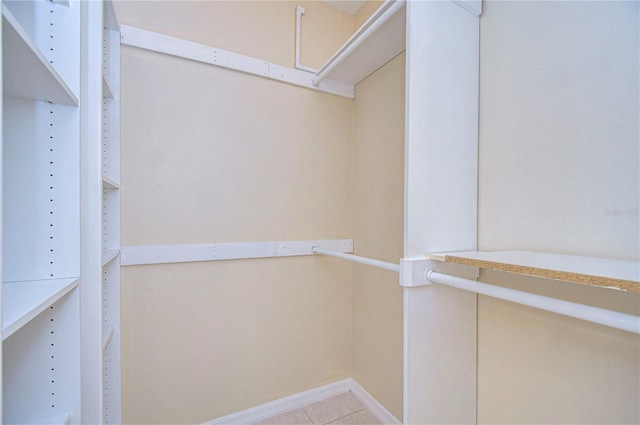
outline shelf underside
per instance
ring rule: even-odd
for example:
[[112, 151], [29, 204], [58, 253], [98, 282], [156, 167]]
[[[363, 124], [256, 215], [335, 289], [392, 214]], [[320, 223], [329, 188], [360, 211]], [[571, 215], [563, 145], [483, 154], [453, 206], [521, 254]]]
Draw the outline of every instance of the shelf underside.
[[[328, 73], [327, 78], [355, 85], [377, 70], [406, 49], [406, 7], [402, 7], [402, 3], [394, 6], [392, 1], [387, 1], [354, 34], [318, 72], [318, 74], [335, 63], [334, 69]], [[367, 29], [379, 26], [373, 31]], [[380, 25], [380, 20], [388, 19]]]
[[12, 65], [3, 67], [3, 94], [19, 98], [45, 101], [73, 106], [78, 106], [78, 99], [66, 83], [49, 62], [9, 10], [3, 4], [2, 9], [3, 24], [2, 35], [2, 45], [3, 63]]
[[116, 190], [120, 188], [120, 187], [119, 183], [118, 183], [112, 179], [108, 178], [110, 177], [103, 176], [102, 181], [103, 179], [103, 189], [106, 190]]
[[64, 296], [76, 287], [79, 282], [79, 278], [68, 278], [66, 279], [59, 279], [3, 283], [2, 286], [2, 340], [6, 339], [46, 309]]
[[596, 286], [611, 288], [640, 293], [640, 262], [544, 253], [523, 251], [498, 251], [492, 252], [469, 251], [465, 252], [435, 253], [426, 255], [429, 259], [481, 268], [520, 274]]

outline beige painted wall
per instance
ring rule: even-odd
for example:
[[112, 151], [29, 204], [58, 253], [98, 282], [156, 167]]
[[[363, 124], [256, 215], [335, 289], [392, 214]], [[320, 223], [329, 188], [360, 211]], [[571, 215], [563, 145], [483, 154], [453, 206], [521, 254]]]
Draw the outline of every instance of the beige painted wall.
[[[638, 260], [640, 247], [638, 210], [640, 193], [639, 92], [639, 2], [486, 2], [481, 18], [479, 212], [479, 248], [484, 250], [521, 249]], [[640, 423], [640, 341], [638, 336], [479, 296], [478, 325], [478, 423]], [[640, 315], [640, 299], [638, 295], [486, 272], [481, 275], [483, 280]]]
[[369, 0], [364, 4], [362, 5], [355, 15], [355, 26], [354, 30], [357, 29], [373, 14], [384, 2], [383, 0]]
[[[353, 207], [353, 101], [215, 67], [123, 46], [122, 66], [122, 245], [352, 238]], [[198, 423], [351, 376], [352, 267], [339, 261], [318, 257], [126, 267], [122, 271], [123, 417], [125, 424]], [[139, 26], [285, 64], [293, 59], [293, 33], [288, 33], [295, 21], [295, 2], [144, 2], [116, 4], [120, 23]], [[310, 21], [314, 16], [347, 35], [353, 30], [353, 19], [334, 19], [332, 9], [306, 4]], [[316, 52], [339, 46], [344, 40], [327, 41]]]
[[[404, 156], [404, 103], [405, 57], [403, 53], [356, 86], [355, 115], [355, 157], [354, 176], [355, 180], [354, 233], [354, 250], [357, 255], [398, 263], [403, 254]], [[403, 292], [398, 283], [398, 274], [357, 264], [354, 268], [353, 305], [353, 378], [399, 419], [403, 419]]]

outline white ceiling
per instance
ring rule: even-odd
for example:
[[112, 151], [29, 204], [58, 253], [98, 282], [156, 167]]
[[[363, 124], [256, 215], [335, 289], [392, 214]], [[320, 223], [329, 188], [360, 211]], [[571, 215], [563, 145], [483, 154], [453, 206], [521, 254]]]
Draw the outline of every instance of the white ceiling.
[[321, 2], [329, 6], [351, 15], [354, 15], [367, 0], [321, 0]]

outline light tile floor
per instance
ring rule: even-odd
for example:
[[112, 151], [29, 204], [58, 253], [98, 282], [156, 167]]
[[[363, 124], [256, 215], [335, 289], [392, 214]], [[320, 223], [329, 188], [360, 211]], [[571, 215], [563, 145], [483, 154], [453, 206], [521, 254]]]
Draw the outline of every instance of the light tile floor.
[[325, 400], [311, 404], [299, 409], [291, 411], [262, 421], [254, 425], [382, 425], [382, 422], [355, 397], [350, 391]]

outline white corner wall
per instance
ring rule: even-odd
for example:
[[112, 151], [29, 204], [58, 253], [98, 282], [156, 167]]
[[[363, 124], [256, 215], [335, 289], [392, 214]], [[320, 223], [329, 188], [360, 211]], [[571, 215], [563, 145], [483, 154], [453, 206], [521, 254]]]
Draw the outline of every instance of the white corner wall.
[[[481, 19], [479, 194], [479, 248], [485, 250], [518, 249], [637, 260], [640, 256], [639, 205], [640, 201], [639, 72], [639, 2], [513, 2], [487, 1]], [[640, 341], [639, 336], [479, 296], [478, 307], [478, 423], [639, 423], [640, 417]], [[640, 315], [639, 295], [496, 273], [484, 272], [480, 280]]]

